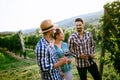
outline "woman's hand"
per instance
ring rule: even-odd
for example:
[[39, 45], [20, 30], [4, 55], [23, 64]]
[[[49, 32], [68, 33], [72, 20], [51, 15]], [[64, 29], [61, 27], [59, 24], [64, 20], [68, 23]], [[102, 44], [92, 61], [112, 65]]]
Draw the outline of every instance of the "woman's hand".
[[64, 73], [62, 72], [60, 72], [61, 75], [64, 80]]
[[68, 60], [69, 65], [72, 61], [72, 59], [68, 59]]

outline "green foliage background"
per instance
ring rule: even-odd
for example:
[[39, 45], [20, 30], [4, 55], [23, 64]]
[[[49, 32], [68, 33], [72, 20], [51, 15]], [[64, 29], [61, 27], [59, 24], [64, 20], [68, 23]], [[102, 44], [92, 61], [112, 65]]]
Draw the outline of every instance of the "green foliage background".
[[110, 57], [109, 55], [110, 61], [112, 64], [113, 62], [114, 67], [119, 74], [120, 72], [120, 2], [119, 0], [115, 0], [117, 1], [113, 1], [112, 3], [106, 3], [104, 6], [104, 15], [101, 20], [102, 26], [101, 28], [100, 26], [100, 30], [99, 39], [101, 35], [101, 40], [104, 40], [101, 42], [101, 46], [107, 51], [111, 53]]

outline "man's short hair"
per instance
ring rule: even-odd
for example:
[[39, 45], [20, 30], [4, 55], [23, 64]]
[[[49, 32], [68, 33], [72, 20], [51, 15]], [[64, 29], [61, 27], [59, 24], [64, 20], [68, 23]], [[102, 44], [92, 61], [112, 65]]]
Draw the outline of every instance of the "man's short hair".
[[77, 18], [76, 17], [75, 22], [81, 21], [83, 24], [84, 22], [82, 18]]

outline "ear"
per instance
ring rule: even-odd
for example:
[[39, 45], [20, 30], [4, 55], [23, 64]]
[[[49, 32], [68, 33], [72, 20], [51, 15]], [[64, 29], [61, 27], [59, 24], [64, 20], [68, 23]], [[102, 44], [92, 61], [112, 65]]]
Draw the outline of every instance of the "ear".
[[52, 30], [50, 30], [49, 33], [52, 33]]

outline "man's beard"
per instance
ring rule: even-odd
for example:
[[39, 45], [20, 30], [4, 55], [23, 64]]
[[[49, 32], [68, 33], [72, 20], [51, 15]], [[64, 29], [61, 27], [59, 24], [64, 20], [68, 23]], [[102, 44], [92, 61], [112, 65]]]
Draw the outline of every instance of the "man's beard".
[[54, 34], [50, 34], [52, 39], [53, 37], [54, 39]]
[[77, 28], [77, 32], [82, 32], [82, 28]]

